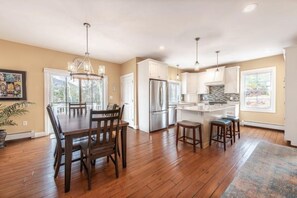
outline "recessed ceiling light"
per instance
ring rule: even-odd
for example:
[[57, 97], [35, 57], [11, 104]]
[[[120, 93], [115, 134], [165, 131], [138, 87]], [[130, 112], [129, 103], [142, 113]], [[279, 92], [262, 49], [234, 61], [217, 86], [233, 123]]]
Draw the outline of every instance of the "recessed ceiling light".
[[250, 4], [246, 6], [243, 10], [244, 13], [248, 13], [254, 11], [257, 7], [258, 5], [255, 3], [251, 4]]
[[160, 46], [159, 47], [160, 50], [164, 50], [166, 48], [162, 45]]

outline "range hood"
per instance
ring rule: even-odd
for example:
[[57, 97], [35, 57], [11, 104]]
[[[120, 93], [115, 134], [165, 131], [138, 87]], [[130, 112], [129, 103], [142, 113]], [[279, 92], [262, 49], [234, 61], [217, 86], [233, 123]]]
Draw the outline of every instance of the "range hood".
[[224, 66], [222, 67], [215, 68], [211, 69], [208, 69], [206, 70], [207, 74], [207, 81], [205, 83], [206, 87], [207, 86], [224, 85], [225, 81], [225, 68]]

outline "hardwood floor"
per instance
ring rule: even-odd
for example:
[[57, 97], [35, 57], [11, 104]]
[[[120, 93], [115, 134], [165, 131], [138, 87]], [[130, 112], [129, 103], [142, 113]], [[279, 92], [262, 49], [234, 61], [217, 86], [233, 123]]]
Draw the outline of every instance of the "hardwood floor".
[[288, 145], [283, 139], [284, 135], [282, 132], [264, 129], [242, 127], [241, 139], [236, 141], [234, 145], [227, 144], [227, 150], [225, 153], [222, 144], [215, 143], [210, 147], [202, 150], [197, 146], [197, 153], [193, 153], [191, 145], [180, 143], [177, 150], [175, 144], [175, 128], [149, 134], [129, 129], [128, 132], [128, 150], [127, 169], [120, 168], [120, 176], [116, 180], [114, 167], [112, 162], [106, 163], [106, 158], [99, 160], [93, 170], [95, 173], [92, 179], [92, 191], [87, 191], [87, 179], [85, 173], [79, 172], [79, 162], [73, 163], [72, 167], [71, 189], [69, 193], [64, 193], [64, 167], [62, 166], [56, 180], [54, 180], [53, 155], [55, 140], [46, 137], [37, 139], [8, 142], [6, 148], [0, 150], [0, 197], [219, 197], [225, 190], [236, 174], [237, 170], [243, 165], [255, 148], [259, 141], [267, 141], [277, 144]]

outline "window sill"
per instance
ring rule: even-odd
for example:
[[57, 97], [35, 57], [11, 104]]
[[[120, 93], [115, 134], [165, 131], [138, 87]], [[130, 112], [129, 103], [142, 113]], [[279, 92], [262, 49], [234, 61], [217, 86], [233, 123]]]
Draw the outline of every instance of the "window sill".
[[263, 113], [275, 113], [277, 112], [273, 109], [274, 110], [269, 110], [255, 109], [240, 109], [240, 111], [248, 112]]

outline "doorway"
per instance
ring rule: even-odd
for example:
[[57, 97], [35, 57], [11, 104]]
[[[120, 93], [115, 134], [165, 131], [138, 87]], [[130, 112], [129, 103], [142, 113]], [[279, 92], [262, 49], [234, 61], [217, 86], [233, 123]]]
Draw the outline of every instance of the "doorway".
[[125, 121], [129, 122], [129, 126], [135, 128], [135, 117], [134, 94], [134, 75], [133, 73], [129, 73], [120, 77], [121, 89], [121, 105], [125, 105], [122, 119]]

